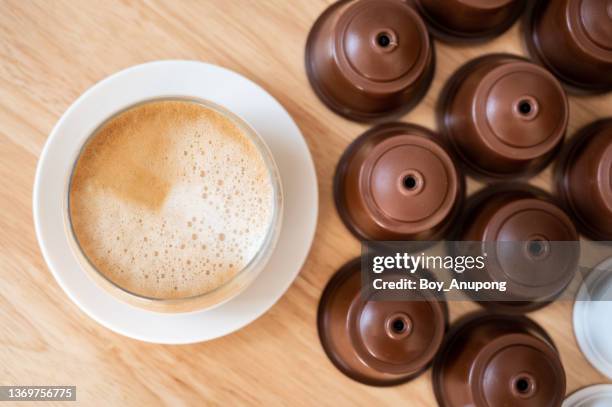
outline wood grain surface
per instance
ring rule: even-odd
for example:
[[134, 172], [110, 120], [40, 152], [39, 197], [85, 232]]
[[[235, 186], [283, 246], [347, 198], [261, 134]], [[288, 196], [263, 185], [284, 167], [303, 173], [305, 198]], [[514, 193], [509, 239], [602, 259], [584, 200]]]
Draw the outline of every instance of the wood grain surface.
[[[303, 50], [309, 27], [331, 1], [318, 0], [130, 1], [58, 1], [0, 0], [0, 385], [77, 385], [77, 405], [224, 405], [231, 404], [276, 405], [380, 405], [435, 406], [429, 372], [409, 383], [391, 388], [366, 387], [345, 377], [327, 359], [319, 343], [315, 323], [317, 302], [326, 282], [339, 266], [360, 253], [360, 245], [342, 225], [332, 202], [331, 183], [335, 164], [345, 146], [368, 127], [344, 120], [325, 108], [309, 88], [303, 65]], [[73, 304], [55, 282], [39, 252], [32, 221], [32, 188], [37, 160], [53, 124], [80, 94], [102, 78], [129, 66], [159, 59], [188, 59], [205, 61], [232, 69], [262, 85], [285, 106], [303, 132], [314, 158], [320, 189], [320, 215], [314, 244], [300, 275], [282, 299], [266, 314], [241, 331], [220, 339], [189, 346], [164, 346], [144, 343], [119, 336], [91, 320]], [[523, 53], [517, 24], [503, 36], [482, 45], [461, 48], [436, 43], [437, 69], [426, 99], [403, 119], [434, 128], [433, 107], [444, 81], [464, 61], [487, 52]], [[559, 348], [567, 371], [568, 393], [586, 385], [609, 381], [590, 366], [576, 346], [571, 323], [571, 301], [557, 303], [530, 315], [548, 330]], [[571, 98], [570, 132], [599, 117], [612, 115], [612, 94], [603, 96]], [[477, 307], [470, 303], [451, 303], [452, 318]], [[549, 168], [531, 182], [546, 188], [550, 184], [551, 172]], [[482, 186], [470, 180], [470, 192]]]

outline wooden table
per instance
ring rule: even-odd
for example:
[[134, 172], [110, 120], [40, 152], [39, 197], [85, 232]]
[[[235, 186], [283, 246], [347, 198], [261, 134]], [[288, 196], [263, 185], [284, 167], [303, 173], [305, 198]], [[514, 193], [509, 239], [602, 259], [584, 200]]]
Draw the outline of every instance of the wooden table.
[[[86, 405], [133, 405], [272, 404], [316, 405], [373, 404], [420, 406], [435, 405], [429, 372], [409, 383], [391, 388], [366, 387], [345, 377], [327, 359], [319, 343], [315, 323], [317, 302], [325, 283], [341, 264], [359, 254], [360, 246], [340, 222], [332, 201], [331, 182], [335, 164], [345, 146], [368, 127], [341, 119], [324, 107], [309, 88], [303, 65], [303, 49], [310, 26], [331, 0], [177, 1], [58, 1], [0, 0], [0, 302], [0, 385], [76, 384], [78, 401]], [[132, 65], [159, 59], [194, 59], [225, 66], [261, 84], [287, 108], [305, 135], [315, 161], [320, 191], [320, 216], [315, 241], [307, 261], [293, 286], [269, 312], [242, 330], [224, 338], [190, 346], [166, 346], [143, 343], [114, 334], [86, 317], [56, 284], [40, 254], [32, 223], [31, 193], [37, 159], [53, 125], [77, 96], [105, 76]], [[569, 393], [585, 385], [608, 381], [591, 367], [576, 346], [570, 322], [572, 303], [565, 300], [531, 315], [549, 331], [559, 348], [567, 373]], [[432, 107], [446, 78], [465, 60], [492, 51], [522, 53], [517, 25], [500, 38], [477, 47], [452, 47], [436, 43], [438, 63], [435, 79], [423, 103], [403, 119], [434, 128]], [[612, 94], [597, 97], [571, 98], [570, 132], [597, 118], [612, 114]], [[477, 307], [470, 303], [451, 303], [452, 318]], [[551, 177], [549, 169], [532, 182], [545, 188]], [[470, 180], [470, 192], [481, 186]]]

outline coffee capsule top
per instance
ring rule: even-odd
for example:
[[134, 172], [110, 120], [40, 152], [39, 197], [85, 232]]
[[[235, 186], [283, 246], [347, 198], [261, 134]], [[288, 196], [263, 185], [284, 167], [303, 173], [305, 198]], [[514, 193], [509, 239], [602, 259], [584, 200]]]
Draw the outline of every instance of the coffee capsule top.
[[550, 338], [540, 326], [525, 317], [518, 317], [487, 314], [474, 314], [463, 318], [452, 327], [443, 346], [435, 360], [433, 373], [434, 391], [440, 407], [491, 407], [504, 406], [523, 407], [560, 406], [565, 394], [565, 374], [558, 354]]
[[462, 228], [461, 240], [483, 242], [487, 255], [486, 272], [464, 278], [477, 278], [482, 280], [506, 282], [506, 292], [489, 301], [479, 295], [482, 305], [506, 312], [525, 312], [540, 308], [559, 295], [571, 281], [576, 273], [580, 251], [577, 232], [570, 218], [541, 191], [526, 187], [510, 185], [506, 187], [494, 186], [471, 198], [465, 222]]
[[363, 134], [350, 145], [342, 157], [337, 167], [334, 185], [335, 198], [338, 211], [348, 228], [358, 237], [365, 240], [436, 240], [444, 235], [457, 212], [463, 197], [463, 180], [449, 155], [438, 141], [434, 133], [418, 125], [399, 123], [390, 123], [375, 127]]
[[443, 340], [447, 322], [447, 311], [444, 303], [437, 300], [434, 294], [426, 291], [420, 292], [421, 298], [410, 301], [390, 298], [382, 299], [376, 297], [378, 292], [361, 290], [360, 259], [355, 259], [344, 266], [333, 276], [323, 292], [318, 311], [318, 327], [320, 340], [327, 355], [340, 371], [353, 379], [369, 385], [380, 386], [388, 386], [408, 381], [423, 372], [430, 364]]
[[586, 92], [604, 92], [612, 90], [612, 19], [612, 2], [608, 0], [557, 0], [533, 2], [533, 7], [528, 13], [525, 33], [527, 46], [532, 57], [544, 65], [564, 83], [571, 91]]
[[576, 298], [573, 313], [573, 323], [576, 340], [582, 352], [588, 361], [599, 371], [610, 379], [612, 379], [612, 334], [612, 327], [609, 322], [610, 315], [612, 315], [612, 258], [608, 258], [589, 272], [582, 284]]
[[566, 95], [558, 81], [546, 70], [520, 57], [504, 54], [494, 54], [475, 59], [460, 68], [448, 81], [443, 91], [438, 108], [438, 120], [441, 131], [468, 169], [483, 177], [515, 177], [519, 175], [531, 175], [540, 170], [551, 160], [562, 142], [567, 127], [569, 107]]
[[353, 0], [338, 2], [329, 7], [314, 24], [307, 41], [305, 58], [307, 75], [314, 90], [321, 100], [335, 112], [353, 120], [370, 121], [402, 114], [414, 106], [427, 90], [433, 73], [433, 46], [425, 25], [414, 8], [403, 0]]
[[431, 31], [437, 38], [443, 41], [454, 42], [489, 39], [502, 33], [509, 28], [520, 15], [525, 5], [525, 0], [448, 0], [444, 1], [434, 0], [413, 0]]
[[580, 230], [589, 237], [596, 240], [612, 240], [612, 117], [591, 124], [579, 131], [572, 139], [564, 157], [560, 160], [556, 173], [558, 194], [568, 209], [573, 215]]
[[583, 388], [573, 393], [565, 399], [561, 407], [604, 407], [612, 405], [612, 384], [600, 384], [598, 385], [594, 385]]

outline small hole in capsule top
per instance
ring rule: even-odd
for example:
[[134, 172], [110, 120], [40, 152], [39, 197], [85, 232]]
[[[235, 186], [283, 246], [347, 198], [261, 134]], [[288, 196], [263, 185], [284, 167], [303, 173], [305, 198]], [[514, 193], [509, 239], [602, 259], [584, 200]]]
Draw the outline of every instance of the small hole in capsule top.
[[518, 392], [522, 394], [529, 392], [531, 385], [529, 379], [525, 378], [519, 378], [515, 383], [515, 387], [517, 391]]
[[523, 115], [527, 115], [531, 113], [533, 108], [530, 101], [525, 100], [523, 100], [519, 102], [518, 108], [519, 112]]
[[541, 240], [534, 240], [528, 243], [528, 250], [531, 255], [535, 257], [541, 256], [544, 252], [545, 251], [544, 244]]
[[405, 330], [406, 326], [405, 322], [404, 321], [400, 319], [393, 320], [392, 327], [395, 333], [401, 333]]
[[410, 190], [414, 189], [417, 185], [417, 181], [415, 177], [411, 175], [407, 175], [409, 176], [404, 177], [403, 182], [404, 187], [409, 190]]
[[378, 45], [384, 48], [388, 47], [391, 43], [391, 40], [388, 34], [384, 33], [382, 33], [378, 35], [377, 40]]

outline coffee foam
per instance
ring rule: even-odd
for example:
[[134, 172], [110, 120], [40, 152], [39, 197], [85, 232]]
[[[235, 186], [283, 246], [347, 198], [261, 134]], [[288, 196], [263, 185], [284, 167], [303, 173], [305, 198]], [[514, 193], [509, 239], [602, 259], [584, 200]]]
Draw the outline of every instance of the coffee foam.
[[248, 264], [262, 246], [271, 222], [274, 204], [274, 193], [271, 178], [264, 159], [255, 145], [231, 119], [200, 104], [183, 101], [157, 101], [134, 107], [116, 116], [103, 125], [85, 146], [78, 160], [71, 180], [69, 207], [74, 234], [84, 254], [97, 270], [117, 285], [133, 293], [152, 298], [184, 298], [208, 292], [222, 285]]

